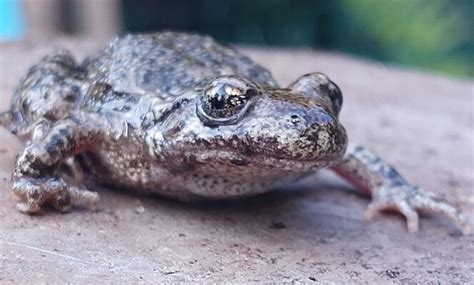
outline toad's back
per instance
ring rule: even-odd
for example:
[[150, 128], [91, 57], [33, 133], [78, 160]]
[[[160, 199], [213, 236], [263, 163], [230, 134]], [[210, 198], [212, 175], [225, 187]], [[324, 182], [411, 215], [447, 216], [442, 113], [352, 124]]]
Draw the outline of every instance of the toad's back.
[[129, 35], [116, 39], [105, 49], [95, 56], [87, 59], [83, 64], [88, 70], [89, 78], [110, 84], [118, 92], [145, 93], [152, 92], [165, 99], [181, 94], [186, 90], [193, 89], [204, 79], [224, 75], [240, 75], [250, 79], [262, 86], [277, 86], [269, 71], [255, 63], [247, 57], [242, 55], [233, 49], [216, 43], [212, 38], [198, 35], [169, 32], [165, 33]]

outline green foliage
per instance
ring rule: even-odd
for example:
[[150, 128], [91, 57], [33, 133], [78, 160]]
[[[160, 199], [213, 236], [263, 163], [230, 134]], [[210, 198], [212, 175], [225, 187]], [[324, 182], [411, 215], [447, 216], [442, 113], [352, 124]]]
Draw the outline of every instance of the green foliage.
[[430, 69], [453, 75], [474, 77], [473, 63], [474, 53], [472, 13], [474, 6], [474, 0], [337, 0], [327, 1], [305, 0], [204, 0], [200, 1], [192, 0], [155, 1], [151, 0], [131, 1], [123, 1], [124, 27], [126, 31], [144, 31], [169, 29], [201, 32], [211, 34], [219, 40], [225, 42], [264, 45], [272, 45], [298, 47], [305, 46], [323, 49], [338, 50], [368, 57], [381, 61]]
[[366, 0], [342, 0], [344, 9], [349, 16], [354, 28], [353, 33], [363, 34], [366, 39], [366, 55], [389, 61], [443, 71], [452, 74], [473, 76], [473, 52], [471, 28], [472, 28], [471, 18], [468, 13], [464, 14], [462, 9], [468, 9], [472, 6], [471, 1], [457, 2], [446, 0], [404, 0], [388, 1]]

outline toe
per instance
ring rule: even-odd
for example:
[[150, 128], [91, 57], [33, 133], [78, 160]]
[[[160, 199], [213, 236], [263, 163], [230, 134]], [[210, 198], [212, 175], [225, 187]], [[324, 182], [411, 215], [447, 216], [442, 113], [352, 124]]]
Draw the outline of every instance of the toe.
[[467, 219], [462, 213], [461, 211], [444, 200], [438, 197], [432, 196], [419, 195], [413, 202], [416, 206], [417, 209], [426, 211], [431, 212], [439, 213], [447, 217], [453, 221], [461, 230], [465, 234], [469, 234], [471, 230]]
[[38, 213], [41, 209], [41, 207], [36, 203], [31, 203], [21, 202], [16, 204], [16, 209], [22, 213], [32, 215]]
[[369, 220], [376, 216], [380, 211], [387, 210], [393, 210], [401, 213], [406, 218], [408, 231], [410, 232], [414, 232], [418, 231], [419, 223], [419, 218], [418, 214], [414, 208], [405, 200], [394, 200], [380, 199], [376, 199], [369, 204], [366, 210], [365, 215], [366, 219]]
[[72, 186], [74, 187], [70, 187], [70, 192], [72, 200], [72, 204], [75, 206], [84, 206], [88, 208], [95, 208], [99, 202], [100, 198], [97, 192], [95, 192], [88, 190], [84, 187], [78, 187]]
[[71, 197], [68, 195], [61, 197], [56, 197], [56, 198], [52, 203], [52, 204], [55, 208], [56, 209], [64, 213], [68, 212], [72, 209]]
[[409, 232], [414, 233], [412, 232], [417, 232], [419, 227], [419, 216], [415, 209], [412, 208], [406, 201], [402, 201], [396, 206], [397, 210], [405, 216], [407, 224], [407, 228]]

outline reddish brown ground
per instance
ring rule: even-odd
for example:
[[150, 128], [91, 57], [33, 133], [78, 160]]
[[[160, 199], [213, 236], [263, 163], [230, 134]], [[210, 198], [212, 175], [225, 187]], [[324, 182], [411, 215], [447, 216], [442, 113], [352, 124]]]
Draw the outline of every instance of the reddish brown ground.
[[[102, 200], [100, 212], [76, 211], [69, 214], [48, 213], [33, 217], [23, 215], [14, 210], [15, 203], [10, 195], [8, 179], [19, 144], [10, 134], [0, 128], [0, 283], [80, 283], [104, 281], [112, 282], [193, 281], [334, 281], [384, 283], [415, 282], [474, 283], [474, 236], [459, 236], [455, 228], [445, 218], [435, 215], [422, 219], [420, 233], [408, 234], [401, 216], [387, 214], [370, 223], [363, 221], [363, 213], [368, 201], [354, 193], [348, 186], [327, 172], [291, 191], [282, 191], [242, 201], [199, 205], [191, 205], [104, 190], [100, 190]], [[305, 72], [323, 71], [339, 84], [345, 96], [342, 118], [351, 138], [368, 146], [394, 165], [413, 182], [458, 202], [473, 223], [474, 211], [474, 98], [472, 81], [461, 81], [440, 76], [386, 66], [332, 53], [291, 50], [243, 49], [251, 57], [271, 70], [283, 86]], [[8, 100], [16, 83], [28, 67], [41, 56], [59, 46], [69, 47], [81, 58], [102, 45], [91, 41], [64, 40], [35, 44], [0, 45], [0, 111], [8, 108]]]

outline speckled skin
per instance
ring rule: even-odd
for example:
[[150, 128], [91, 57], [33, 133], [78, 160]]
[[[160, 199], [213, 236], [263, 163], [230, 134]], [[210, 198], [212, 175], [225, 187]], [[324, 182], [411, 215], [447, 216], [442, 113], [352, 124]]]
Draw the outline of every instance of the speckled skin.
[[173, 33], [159, 33], [148, 35], [130, 35], [118, 38], [96, 55], [78, 64], [69, 52], [61, 51], [46, 57], [28, 71], [14, 94], [10, 111], [0, 115], [0, 122], [26, 143], [18, 157], [12, 179], [14, 193], [21, 199], [17, 209], [25, 213], [38, 213], [44, 204], [50, 204], [61, 211], [69, 211], [73, 205], [95, 205], [99, 198], [96, 193], [85, 188], [84, 177], [95, 183], [187, 200], [234, 198], [259, 194], [304, 177], [323, 167], [330, 167], [361, 189], [369, 192], [374, 198], [367, 211], [368, 217], [382, 209], [393, 208], [406, 215], [409, 231], [416, 231], [418, 227], [417, 209], [427, 209], [444, 213], [455, 221], [466, 234], [469, 230], [466, 220], [457, 209], [432, 194], [410, 185], [391, 167], [362, 147], [348, 144], [346, 133], [337, 118], [343, 102], [340, 89], [322, 73], [314, 73], [301, 76], [286, 88], [279, 88], [267, 70], [230, 48], [220, 45], [210, 38], [197, 35]]

